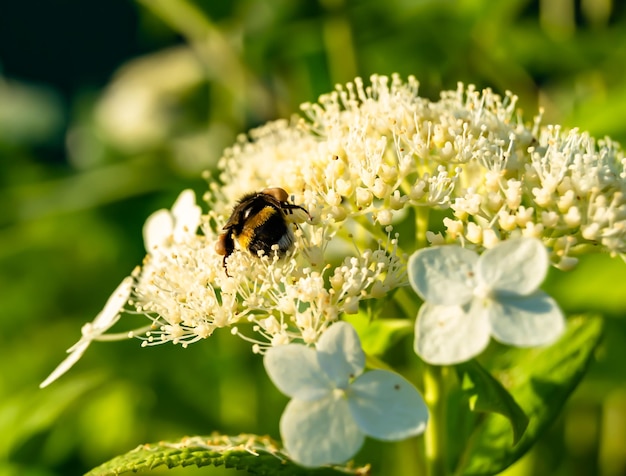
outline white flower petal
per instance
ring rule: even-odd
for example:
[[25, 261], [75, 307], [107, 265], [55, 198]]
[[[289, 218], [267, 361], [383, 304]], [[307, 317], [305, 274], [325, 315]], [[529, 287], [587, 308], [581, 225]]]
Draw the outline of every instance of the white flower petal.
[[78, 342], [68, 349], [70, 355], [58, 365], [56, 369], [40, 385], [40, 389], [47, 386], [66, 372], [80, 359], [92, 341], [104, 333], [118, 321], [120, 316], [119, 312], [127, 302], [131, 292], [134, 280], [131, 276], [124, 278], [108, 299], [103, 309], [92, 322], [85, 324], [82, 329], [83, 336]]
[[354, 328], [349, 323], [340, 321], [333, 324], [327, 328], [320, 338], [317, 345], [317, 356], [320, 366], [327, 375], [330, 380], [339, 388], [346, 388], [351, 379], [361, 374], [365, 365], [365, 355], [362, 349], [359, 338]]
[[490, 335], [490, 325], [487, 312], [475, 299], [470, 306], [438, 306], [425, 303], [421, 307], [416, 320], [414, 350], [426, 362], [436, 365], [451, 365], [466, 361], [481, 353], [489, 343]]
[[545, 278], [549, 265], [549, 258], [547, 250], [540, 240], [533, 238], [520, 238], [502, 242], [493, 248], [486, 251], [480, 258], [477, 264], [477, 278], [483, 283], [501, 293], [524, 295], [530, 294], [538, 288]]
[[495, 303], [490, 310], [490, 317], [493, 337], [502, 343], [522, 347], [546, 345], [550, 344], [557, 340], [565, 330], [565, 319], [555, 300], [541, 290], [529, 296], [521, 297], [512, 296]]
[[189, 236], [194, 234], [200, 224], [202, 212], [201, 208], [196, 205], [195, 193], [190, 188], [180, 193], [176, 201], [172, 207], [172, 214], [174, 218], [174, 227], [173, 231], [174, 241], [178, 243], [182, 242]]
[[303, 401], [295, 399], [290, 401], [284, 411], [280, 421], [280, 432], [283, 443], [288, 453], [292, 459], [303, 466], [312, 467], [343, 463], [352, 457], [362, 446], [365, 437], [352, 418], [347, 402], [343, 395], [331, 395], [326, 398], [314, 401]]
[[105, 304], [104, 308], [102, 310], [91, 323], [92, 330], [99, 335], [106, 331], [116, 323], [119, 318], [119, 313], [128, 300], [130, 296], [134, 282], [133, 277], [125, 277], [114, 291]]
[[170, 212], [164, 208], [151, 214], [146, 221], [143, 228], [144, 245], [148, 253], [153, 253], [161, 247], [167, 247], [168, 241], [173, 237], [174, 221]]
[[372, 370], [358, 377], [351, 385], [348, 394], [348, 403], [353, 416], [361, 431], [367, 435], [381, 440], [395, 441], [421, 434], [425, 429], [428, 418], [428, 410], [422, 397], [413, 385], [398, 374], [384, 370]]
[[55, 369], [38, 387], [42, 388], [46, 387], [65, 373], [80, 359], [91, 342], [91, 340], [84, 339], [78, 342], [72, 347], [72, 351]]
[[473, 251], [457, 246], [449, 245], [418, 250], [408, 259], [408, 276], [412, 287], [424, 300], [436, 305], [461, 305], [467, 303], [473, 296], [473, 273], [474, 267], [478, 260], [478, 255]]
[[320, 368], [315, 350], [300, 344], [289, 344], [270, 348], [264, 356], [264, 366], [270, 378], [276, 387], [284, 394], [291, 397], [309, 401], [321, 398], [332, 392], [333, 386], [322, 369]]

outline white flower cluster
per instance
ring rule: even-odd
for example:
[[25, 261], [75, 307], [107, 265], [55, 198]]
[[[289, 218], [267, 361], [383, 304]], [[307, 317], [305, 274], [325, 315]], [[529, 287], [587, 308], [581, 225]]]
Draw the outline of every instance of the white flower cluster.
[[[285, 344], [295, 340], [301, 340], [308, 344], [315, 343], [325, 328], [343, 313], [357, 313], [361, 300], [382, 297], [390, 290], [407, 283], [404, 263], [397, 254], [397, 240], [389, 236], [374, 249], [356, 250], [354, 256], [346, 258], [335, 267], [327, 266], [319, 270], [310, 260], [310, 256], [319, 257], [312, 247], [303, 249], [305, 240], [300, 231], [293, 250], [282, 260], [276, 255], [254, 256], [249, 253], [234, 253], [228, 257], [228, 275], [222, 264], [222, 257], [215, 252], [216, 231], [208, 225], [203, 227], [204, 234], [195, 234], [199, 221], [179, 240], [174, 239], [149, 253], [138, 276], [133, 301], [136, 311], [146, 315], [152, 319], [154, 328], [143, 337], [145, 345], [171, 342], [186, 345], [211, 335], [216, 328], [231, 326], [233, 333], [252, 341], [256, 353], [267, 347]], [[239, 330], [237, 323], [253, 323], [252, 329], [259, 334], [258, 338], [245, 337]], [[152, 226], [152, 221], [166, 211], [160, 211], [148, 220], [146, 227], [146, 242], [151, 242], [150, 233], [160, 229]], [[176, 215], [182, 195], [172, 212], [176, 223]], [[187, 211], [182, 211], [187, 215], [195, 215]], [[187, 204], [194, 209], [195, 204]]]
[[564, 132], [558, 127], [547, 127], [534, 130], [535, 137], [524, 155], [503, 153], [494, 160], [485, 161], [481, 177], [470, 179], [452, 205], [455, 217], [444, 222], [451, 238], [463, 238], [470, 242], [489, 248], [505, 237], [522, 236], [539, 238], [552, 249], [552, 262], [564, 269], [571, 269], [576, 263], [576, 255], [594, 248], [614, 254], [623, 254], [626, 250], [626, 161], [622, 150], [608, 139], [597, 142], [587, 134], [574, 130]]
[[[211, 182], [205, 197], [209, 211], [203, 215], [191, 191], [183, 192], [171, 211], [159, 211], [146, 222], [145, 239], [148, 254], [142, 266], [133, 273], [134, 282], [126, 310], [149, 317], [150, 329], [132, 333], [147, 345], [169, 342], [185, 345], [209, 337], [216, 328], [230, 327], [233, 333], [252, 341], [255, 351], [293, 342], [316, 343], [326, 328], [345, 313], [356, 313], [364, 300], [382, 298], [407, 283], [406, 254], [425, 244], [427, 238], [433, 243], [456, 242], [479, 251], [520, 235], [538, 238], [547, 246], [553, 264], [571, 268], [576, 253], [592, 248], [622, 254], [626, 247], [626, 163], [622, 151], [608, 140], [596, 143], [589, 135], [534, 124], [526, 125], [516, 116], [514, 95], [501, 97], [488, 90], [479, 93], [472, 86], [442, 93], [439, 102], [419, 97], [416, 78], [373, 76], [368, 87], [359, 79], [303, 107], [305, 118], [270, 123], [239, 139], [224, 155], [219, 165], [221, 185]], [[283, 258], [269, 252], [261, 257], [237, 250], [227, 257], [228, 274], [214, 245], [240, 196], [272, 186], [285, 187], [293, 202], [307, 210], [312, 219], [294, 229], [295, 243]], [[448, 214], [429, 229], [425, 216], [433, 208]], [[242, 326], [251, 322], [252, 338]], [[101, 332], [92, 339], [104, 339]]]
[[319, 103], [302, 105], [308, 120], [278, 121], [253, 131], [250, 139], [244, 137], [226, 152], [221, 164], [224, 196], [231, 202], [244, 191], [277, 183], [289, 184], [297, 202], [308, 208], [318, 222], [339, 224], [351, 219], [383, 225], [393, 224], [405, 218], [407, 209], [418, 207], [452, 209], [444, 221], [445, 237], [430, 236], [431, 240], [457, 241], [484, 249], [510, 237], [523, 236], [540, 238], [551, 250], [551, 260], [556, 265], [568, 269], [576, 264], [576, 255], [592, 248], [622, 255], [626, 250], [626, 160], [620, 147], [608, 139], [598, 141], [576, 129], [566, 131], [557, 126], [540, 126], [540, 116], [530, 125], [523, 123], [515, 108], [517, 98], [509, 92], [503, 99], [489, 90], [478, 92], [472, 86], [442, 93], [439, 101], [434, 102], [418, 96], [418, 82], [412, 77], [405, 83], [398, 77], [371, 76], [371, 85], [365, 86], [360, 79], [320, 98]]

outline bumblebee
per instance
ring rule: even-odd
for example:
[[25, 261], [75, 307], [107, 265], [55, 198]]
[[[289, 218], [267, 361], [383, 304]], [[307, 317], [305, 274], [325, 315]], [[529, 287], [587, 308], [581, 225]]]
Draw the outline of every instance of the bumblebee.
[[305, 221], [310, 216], [305, 208], [289, 202], [287, 192], [281, 188], [267, 188], [260, 192], [256, 192], [245, 195], [237, 202], [229, 219], [223, 228], [223, 232], [219, 237], [216, 243], [216, 252], [223, 256], [223, 266], [228, 275], [226, 260], [235, 250], [235, 241], [241, 249], [245, 249], [254, 254], [261, 252], [268, 255], [272, 250], [273, 245], [278, 245], [278, 254], [283, 255], [292, 247], [294, 240], [294, 236], [291, 224]]

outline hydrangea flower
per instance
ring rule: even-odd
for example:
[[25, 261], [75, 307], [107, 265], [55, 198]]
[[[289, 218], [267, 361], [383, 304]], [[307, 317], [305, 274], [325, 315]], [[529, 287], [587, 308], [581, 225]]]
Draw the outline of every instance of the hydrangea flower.
[[102, 335], [114, 325], [119, 320], [121, 311], [130, 296], [133, 284], [133, 277], [126, 277], [119, 285], [107, 301], [103, 309], [92, 322], [86, 323], [81, 330], [82, 335], [79, 341], [67, 350], [70, 355], [58, 365], [56, 369], [40, 384], [40, 388], [44, 388], [57, 379], [71, 368], [82, 356], [92, 341], [101, 339]]
[[[209, 266], [212, 261], [217, 258], [212, 245], [198, 230], [202, 222], [202, 209], [196, 202], [195, 193], [191, 190], [183, 190], [170, 210], [162, 209], [152, 214], [147, 220], [143, 228], [144, 242], [148, 254], [144, 260], [143, 265], [137, 272], [137, 284], [133, 293], [134, 306], [137, 312], [146, 316], [152, 321], [151, 328], [143, 334], [135, 333], [143, 342], [144, 346], [167, 342], [185, 345], [209, 337], [218, 325], [212, 314], [207, 311], [217, 299], [215, 289], [210, 283], [215, 281], [216, 266]], [[229, 321], [225, 318], [222, 325], [226, 325]]]
[[[202, 212], [192, 192], [184, 191], [172, 212], [162, 210], [150, 218], [144, 230], [148, 256], [132, 275], [136, 279], [127, 306], [149, 322], [142, 332], [131, 333], [146, 345], [170, 343], [186, 346], [211, 336], [216, 328], [230, 327], [234, 334], [250, 341], [255, 352], [292, 342], [316, 343], [324, 330], [343, 315], [360, 312], [367, 300], [384, 299], [408, 283], [405, 253], [429, 241], [433, 244], [456, 243], [481, 251], [518, 236], [538, 238], [550, 251], [549, 261], [562, 268], [574, 267], [578, 255], [587, 252], [626, 253], [626, 160], [620, 146], [607, 139], [597, 141], [584, 132], [541, 125], [541, 117], [525, 124], [516, 108], [517, 97], [507, 92], [504, 96], [460, 84], [433, 101], [419, 96], [417, 79], [373, 75], [368, 83], [359, 78], [301, 107], [304, 117], [270, 122], [241, 136], [222, 155], [216, 177], [207, 176], [210, 188], [203, 196], [208, 211]], [[313, 219], [294, 231], [294, 248], [281, 259], [235, 251], [228, 259], [228, 277], [214, 245], [240, 196], [269, 187], [285, 187], [292, 202], [307, 209]], [[447, 213], [442, 233], [435, 234], [426, 226], [429, 209]], [[397, 233], [393, 226], [411, 216], [419, 218], [418, 233]], [[239, 323], [251, 323], [252, 335], [245, 334]]]
[[[148, 276], [153, 260], [160, 261], [166, 260], [168, 252], [172, 253], [174, 245], [186, 242], [196, 236], [196, 232], [200, 223], [201, 209], [195, 203], [195, 193], [191, 190], [185, 190], [179, 196], [173, 206], [171, 211], [164, 209], [154, 212], [146, 221], [144, 228], [144, 244], [149, 254], [144, 261], [144, 268], [142, 277]], [[96, 340], [118, 340], [146, 332], [146, 326], [134, 332], [113, 335], [105, 333], [118, 322], [122, 310], [128, 302], [135, 288], [136, 270], [132, 275], [125, 277], [107, 301], [103, 309], [92, 322], [86, 323], [81, 330], [82, 335], [80, 340], [66, 351], [71, 354], [40, 384], [40, 388], [44, 388], [56, 380], [71, 368], [82, 356], [92, 342]]]
[[285, 448], [293, 460], [304, 466], [311, 467], [344, 462], [354, 455], [362, 445], [366, 435], [382, 440], [393, 441], [404, 439], [422, 433], [426, 426], [428, 412], [422, 397], [410, 383], [397, 374], [384, 370], [374, 370], [364, 373], [365, 357], [355, 330], [349, 323], [338, 322], [331, 325], [320, 337], [315, 349], [296, 343], [271, 348], [265, 353], [264, 364], [269, 376], [280, 391], [293, 398], [288, 404], [280, 420], [280, 431]]
[[160, 255], [166, 252], [176, 244], [182, 244], [195, 237], [201, 221], [202, 209], [196, 204], [195, 193], [191, 190], [183, 190], [173, 205], [172, 210], [162, 209], [155, 212], [147, 219], [143, 229], [144, 241], [147, 252], [151, 255]]
[[530, 238], [520, 238], [502, 242], [480, 255], [473, 251], [457, 246], [445, 246], [422, 249], [413, 254], [408, 263], [409, 279], [413, 288], [425, 302], [420, 309], [415, 328], [415, 351], [426, 362], [437, 365], [449, 365], [466, 361], [481, 353], [489, 343], [490, 336], [503, 343], [521, 347], [545, 345], [552, 343], [561, 335], [565, 327], [563, 314], [554, 300], [538, 288], [545, 278], [549, 263], [547, 250], [539, 240]]

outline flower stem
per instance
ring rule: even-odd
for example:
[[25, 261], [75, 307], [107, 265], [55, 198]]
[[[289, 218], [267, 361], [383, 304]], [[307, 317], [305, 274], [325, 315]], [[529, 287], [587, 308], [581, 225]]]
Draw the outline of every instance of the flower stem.
[[446, 429], [447, 425], [446, 418], [446, 382], [449, 369], [445, 367], [426, 365], [424, 372], [424, 397], [430, 413], [428, 423], [425, 434], [425, 453], [428, 476], [444, 476], [448, 474], [447, 468], [445, 451], [446, 447]]
[[426, 232], [428, 231], [429, 215], [429, 210], [424, 207], [416, 207], [415, 214], [416, 212], [416, 249], [425, 247], [427, 243], [426, 236]]

